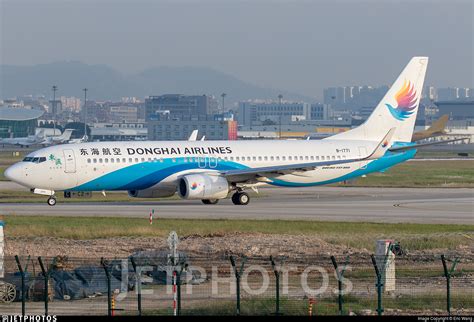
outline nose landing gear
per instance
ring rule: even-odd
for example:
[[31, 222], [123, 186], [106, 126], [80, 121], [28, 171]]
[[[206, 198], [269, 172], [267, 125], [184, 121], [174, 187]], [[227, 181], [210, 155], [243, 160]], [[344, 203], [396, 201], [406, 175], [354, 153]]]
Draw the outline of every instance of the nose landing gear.
[[50, 196], [47, 200], [48, 205], [51, 206], [55, 206], [56, 204], [56, 199], [54, 195], [52, 196]]

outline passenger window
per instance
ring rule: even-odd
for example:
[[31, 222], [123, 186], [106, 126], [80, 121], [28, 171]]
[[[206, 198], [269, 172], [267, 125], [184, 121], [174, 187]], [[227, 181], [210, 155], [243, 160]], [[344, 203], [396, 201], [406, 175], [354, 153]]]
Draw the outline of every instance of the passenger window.
[[258, 160], [261, 161], [262, 161], [262, 156], [258, 156]]
[[234, 157], [231, 156], [230, 159], [232, 161], [234, 161]]
[[264, 156], [264, 160], [267, 161], [268, 161], [268, 157], [266, 156]]
[[138, 163], [139, 161], [139, 159], [137, 158], [135, 158], [135, 162]]
[[141, 162], [145, 162], [145, 158], [141, 158]]
[[286, 161], [286, 157], [284, 156], [282, 156], [282, 161]]
[[247, 158], [247, 161], [251, 161], [251, 157], [249, 155]]
[[329, 159], [330, 161], [330, 156], [326, 156], [328, 161]]
[[93, 163], [97, 163], [97, 159], [95, 157], [93, 160]]
[[276, 160], [279, 161], [280, 159], [280, 157], [278, 156], [276, 156]]
[[341, 157], [339, 154], [337, 157], [340, 161]]
[[151, 162], [153, 160], [150, 158], [148, 158], [148, 162]]
[[103, 159], [101, 158], [99, 158], [99, 163], [103, 163]]
[[288, 156], [288, 160], [291, 161], [292, 161], [292, 156]]
[[111, 163], [114, 163], [115, 161], [116, 160], [112, 158], [110, 159]]
[[303, 160], [303, 156], [300, 156], [300, 160]]
[[120, 163], [120, 158], [117, 158], [116, 161], [116, 163]]
[[324, 162], [325, 158], [324, 156], [323, 156], [321, 156], [321, 160], [323, 160]]
[[335, 160], [335, 156], [333, 154], [332, 159], [333, 160]]
[[274, 156], [271, 156], [270, 159], [272, 161], [274, 161]]
[[106, 163], [108, 163], [108, 158], [105, 158], [104, 161]]
[[312, 160], [314, 160], [314, 156], [313, 155], [309, 158]]
[[256, 156], [253, 156], [253, 161], [256, 161], [257, 160]]
[[309, 160], [309, 157], [307, 156], [305, 156], [305, 160]]
[[240, 157], [235, 157], [236, 161], [240, 161]]
[[87, 159], [87, 163], [91, 163], [91, 159]]

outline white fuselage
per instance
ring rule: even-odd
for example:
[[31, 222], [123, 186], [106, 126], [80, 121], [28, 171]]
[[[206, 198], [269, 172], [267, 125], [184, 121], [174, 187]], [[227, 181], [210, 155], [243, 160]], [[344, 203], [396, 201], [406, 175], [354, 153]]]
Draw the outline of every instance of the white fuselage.
[[[233, 169], [239, 169], [334, 160], [355, 159], [365, 156], [376, 147], [377, 142], [348, 140], [294, 141], [273, 141], [155, 141], [133, 142], [101, 142], [59, 145], [42, 149], [28, 155], [31, 160], [20, 162], [9, 169], [11, 175], [15, 171], [15, 181], [28, 187], [55, 191], [62, 190], [94, 191], [111, 190], [128, 190], [161, 189], [164, 195], [171, 195], [175, 193], [178, 179], [182, 176], [190, 173], [215, 171]], [[278, 175], [262, 182], [276, 185], [291, 186], [305, 186], [316, 185], [339, 181], [370, 172], [367, 168], [367, 164], [384, 158], [378, 160], [355, 162], [319, 167], [313, 170]], [[399, 159], [380, 163], [376, 171], [406, 160]]]

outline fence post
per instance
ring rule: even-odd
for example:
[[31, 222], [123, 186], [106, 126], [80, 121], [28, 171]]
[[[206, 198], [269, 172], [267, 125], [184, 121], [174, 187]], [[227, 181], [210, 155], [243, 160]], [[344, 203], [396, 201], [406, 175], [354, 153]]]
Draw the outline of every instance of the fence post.
[[25, 276], [27, 272], [28, 265], [30, 258], [30, 256], [28, 256], [26, 264], [24, 270], [20, 262], [18, 255], [15, 255], [15, 259], [20, 273], [21, 279], [21, 291], [22, 311], [22, 316], [25, 316], [26, 312], [26, 301], [25, 282]]
[[180, 315], [181, 313], [181, 276], [184, 270], [185, 270], [188, 268], [188, 264], [183, 261], [180, 265], [180, 269], [178, 273], [178, 270], [176, 275], [177, 277], [177, 315]]
[[49, 280], [51, 273], [51, 268], [50, 268], [47, 270], [45, 269], [41, 256], [39, 256], [38, 259], [42, 272], [44, 279], [44, 297], [45, 313], [46, 317], [48, 315], [48, 311], [49, 293]]
[[275, 315], [281, 315], [280, 310], [280, 272], [277, 268], [274, 260], [272, 256], [270, 256], [271, 265], [275, 275], [276, 281], [276, 306]]
[[383, 285], [381, 273], [378, 268], [377, 263], [375, 259], [375, 257], [372, 253], [371, 257], [372, 263], [374, 267], [377, 278], [377, 285], [376, 283], [377, 289], [377, 310], [378, 316], [381, 316], [383, 311], [382, 304], [382, 289]]
[[137, 274], [137, 266], [135, 261], [133, 257], [130, 257], [131, 263], [135, 273], [135, 276], [137, 285], [136, 288], [137, 286], [136, 292], [137, 290], [137, 303], [138, 315], [141, 316], [142, 314], [142, 310], [141, 285], [141, 270], [140, 268]]
[[450, 280], [451, 276], [454, 271], [456, 266], [459, 261], [459, 257], [455, 259], [451, 268], [452, 269], [448, 269], [447, 265], [447, 261], [444, 255], [443, 253], [441, 256], [444, 271], [444, 275], [446, 279], [447, 293], [447, 311], [449, 316], [451, 313], [451, 309], [450, 311], [451, 306], [450, 285]]
[[334, 256], [331, 256], [331, 260], [335, 269], [338, 281], [338, 304], [339, 314], [343, 316], [343, 311], [342, 282], [344, 276], [343, 276], [347, 266], [349, 259], [349, 257], [346, 258], [346, 262], [344, 266], [345, 267], [340, 270], [338, 269], [338, 265]]
[[231, 265], [232, 265], [236, 279], [236, 288], [237, 296], [236, 313], [239, 317], [241, 311], [240, 304], [240, 281], [241, 275], [243, 271], [245, 263], [247, 259], [246, 257], [243, 257], [242, 263], [240, 268], [239, 271], [236, 267], [235, 257], [231, 256], [230, 257]]
[[111, 278], [109, 270], [107, 266], [107, 264], [103, 257], [101, 259], [101, 264], [103, 267], [105, 271], [107, 280], [107, 290], [108, 302], [108, 316], [112, 316], [112, 310], [111, 291]]

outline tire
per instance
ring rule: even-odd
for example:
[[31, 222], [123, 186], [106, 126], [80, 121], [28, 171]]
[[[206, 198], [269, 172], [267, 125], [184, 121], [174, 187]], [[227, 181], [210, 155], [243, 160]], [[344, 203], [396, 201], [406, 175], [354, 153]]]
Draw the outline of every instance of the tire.
[[52, 197], [49, 197], [47, 201], [48, 205], [51, 206], [55, 206], [56, 204], [56, 198]]
[[218, 203], [219, 201], [219, 199], [205, 199], [201, 200], [203, 204], [209, 205], [213, 205]]
[[250, 199], [249, 195], [247, 193], [243, 192], [236, 192], [232, 197], [232, 202], [236, 205], [246, 205], [249, 203]]

